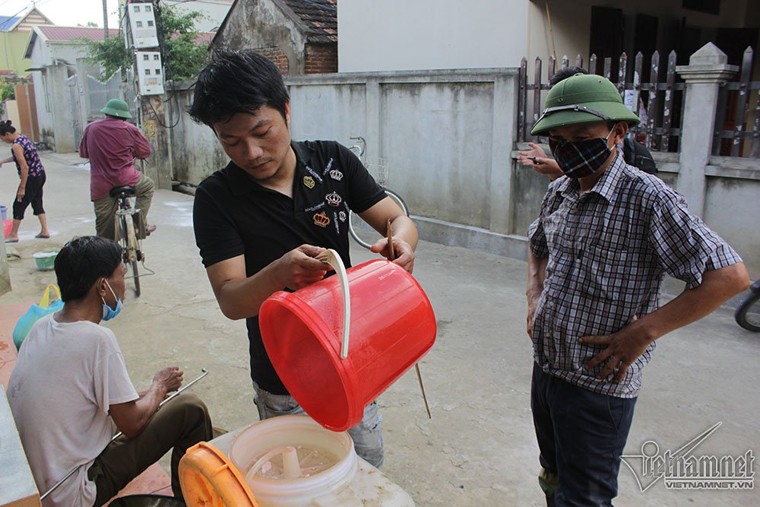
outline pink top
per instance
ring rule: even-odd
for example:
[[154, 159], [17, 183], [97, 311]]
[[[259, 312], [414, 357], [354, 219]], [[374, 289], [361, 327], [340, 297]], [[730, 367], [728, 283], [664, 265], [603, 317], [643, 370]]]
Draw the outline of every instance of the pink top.
[[107, 197], [113, 187], [125, 185], [135, 185], [142, 174], [134, 168], [134, 158], [145, 159], [151, 154], [151, 148], [148, 139], [144, 137], [137, 127], [127, 121], [117, 118], [107, 117], [90, 124], [85, 128], [79, 148], [79, 153], [81, 157], [90, 159], [91, 187], [91, 201]]

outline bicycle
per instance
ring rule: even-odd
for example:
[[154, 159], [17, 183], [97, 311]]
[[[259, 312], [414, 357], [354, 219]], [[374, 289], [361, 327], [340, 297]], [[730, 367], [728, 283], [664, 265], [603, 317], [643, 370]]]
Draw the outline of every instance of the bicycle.
[[116, 238], [122, 249], [122, 259], [131, 271], [131, 275], [134, 282], [136, 298], [141, 295], [140, 276], [138, 269], [138, 262], [142, 262], [145, 269], [143, 252], [141, 248], [141, 240], [145, 238], [145, 226], [141, 210], [134, 207], [133, 200], [135, 196], [135, 186], [120, 186], [112, 188], [109, 195], [117, 201], [117, 210], [115, 216], [115, 226]]
[[756, 332], [760, 332], [760, 280], [756, 280], [751, 286], [750, 293], [742, 302], [735, 312], [735, 320], [740, 326], [750, 331]]
[[[379, 239], [380, 235], [354, 212], [349, 211], [348, 227], [351, 236], [358, 244], [367, 249], [369, 249], [373, 243]], [[407, 204], [398, 194], [384, 186], [384, 174], [380, 171], [376, 178], [377, 181], [383, 188], [386, 194], [401, 208], [405, 215], [409, 216], [409, 210]], [[363, 156], [366, 150], [366, 142], [363, 137], [351, 137], [351, 139], [358, 141], [349, 148], [364, 163]], [[378, 164], [381, 170], [382, 169], [382, 164]]]

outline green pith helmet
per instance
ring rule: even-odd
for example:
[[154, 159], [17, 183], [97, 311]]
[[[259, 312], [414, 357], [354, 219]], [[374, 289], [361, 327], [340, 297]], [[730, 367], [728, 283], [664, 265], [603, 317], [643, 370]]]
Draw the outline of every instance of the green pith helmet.
[[105, 114], [111, 116], [127, 119], [131, 119], [132, 115], [130, 114], [129, 109], [127, 103], [122, 100], [118, 99], [112, 99], [107, 102], [105, 107], [100, 110], [100, 112]]
[[564, 126], [602, 121], [624, 121], [628, 123], [629, 127], [637, 125], [641, 120], [623, 104], [620, 94], [613, 83], [601, 76], [590, 74], [577, 74], [561, 81], [552, 87], [546, 98], [545, 110], [531, 131], [531, 135], [544, 135], [551, 129]]

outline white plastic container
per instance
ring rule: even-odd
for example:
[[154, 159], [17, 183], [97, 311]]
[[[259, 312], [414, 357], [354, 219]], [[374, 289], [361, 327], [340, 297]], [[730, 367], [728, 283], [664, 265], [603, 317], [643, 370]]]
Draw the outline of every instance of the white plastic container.
[[[260, 507], [294, 507], [298, 506], [345, 507], [385, 506], [412, 507], [414, 503], [410, 496], [401, 488], [387, 479], [381, 472], [356, 455], [351, 438], [347, 432], [336, 433], [324, 428], [307, 416], [293, 415], [273, 418], [251, 425], [239, 432], [229, 448], [227, 455], [244, 477]], [[225, 448], [224, 441], [216, 445], [221, 449]]]

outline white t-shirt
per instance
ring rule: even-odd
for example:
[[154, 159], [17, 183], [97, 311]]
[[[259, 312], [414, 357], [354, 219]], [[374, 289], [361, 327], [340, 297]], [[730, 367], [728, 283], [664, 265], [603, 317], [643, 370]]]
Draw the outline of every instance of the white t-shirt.
[[128, 402], [137, 399], [138, 395], [128, 375], [123, 356], [113, 331], [92, 322], [58, 323], [52, 314], [39, 320], [32, 328], [21, 346], [8, 386], [8, 399], [23, 446], [38, 488], [42, 495], [77, 465], [78, 470], [45, 499], [44, 506], [92, 506], [96, 497], [96, 485], [87, 478], [87, 471], [94, 460], [106, 447], [115, 433], [115, 426], [108, 414], [110, 405]]

